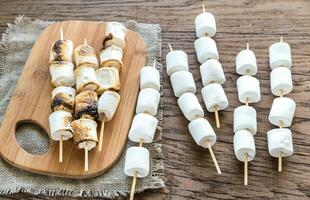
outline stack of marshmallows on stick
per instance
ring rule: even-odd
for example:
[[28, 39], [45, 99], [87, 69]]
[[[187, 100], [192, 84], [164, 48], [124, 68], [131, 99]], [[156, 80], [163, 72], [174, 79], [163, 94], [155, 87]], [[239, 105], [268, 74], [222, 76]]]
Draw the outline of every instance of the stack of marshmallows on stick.
[[131, 147], [127, 149], [125, 160], [125, 164], [124, 173], [128, 176], [133, 177], [133, 179], [130, 196], [130, 200], [134, 199], [135, 186], [137, 177], [141, 178], [146, 177], [149, 173], [149, 162], [150, 164], [149, 157], [150, 159], [149, 152], [146, 148], [142, 147], [143, 143], [152, 143], [156, 130], [158, 122], [155, 116], [157, 113], [158, 107], [160, 100], [160, 76], [159, 72], [156, 68], [156, 59], [153, 66], [146, 66], [141, 69], [140, 74], [140, 91], [138, 97], [136, 108], [136, 114], [133, 119], [129, 132], [129, 136], [128, 136], [131, 141], [139, 143], [139, 147]]
[[[63, 40], [63, 34], [61, 29], [61, 39], [53, 44], [51, 51], [51, 65], [50, 70], [52, 78], [52, 84], [56, 87], [52, 93], [52, 110], [54, 111], [49, 118], [52, 139], [60, 141], [59, 152], [59, 161], [62, 162], [62, 151], [63, 153], [62, 141], [70, 139], [73, 135], [74, 142], [79, 149], [84, 149], [85, 155], [84, 159], [85, 163], [84, 169], [88, 172], [88, 152], [97, 146], [98, 141], [97, 132], [97, 120], [101, 121], [99, 141], [99, 146], [98, 150], [101, 151], [102, 145], [104, 126], [104, 122], [111, 120], [117, 108], [120, 101], [120, 96], [118, 92], [120, 88], [119, 72], [122, 67], [123, 48], [126, 46], [125, 39], [127, 29], [121, 24], [117, 22], [109, 22], [106, 26], [105, 37], [103, 44], [104, 46], [100, 53], [100, 64], [98, 61], [94, 48], [87, 44], [86, 38], [84, 44], [77, 47], [74, 51], [76, 70], [72, 62], [73, 46], [72, 41], [67, 40]], [[72, 88], [75, 84], [76, 90]], [[72, 121], [73, 116], [75, 120]], [[72, 115], [74, 109], [74, 115]]]

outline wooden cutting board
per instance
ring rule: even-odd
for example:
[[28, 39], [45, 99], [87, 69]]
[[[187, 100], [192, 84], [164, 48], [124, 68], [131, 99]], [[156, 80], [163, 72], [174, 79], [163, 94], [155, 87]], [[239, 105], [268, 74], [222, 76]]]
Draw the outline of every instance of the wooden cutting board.
[[123, 62], [124, 66], [121, 72], [121, 91], [120, 89], [121, 100], [117, 111], [113, 119], [105, 125], [105, 129], [103, 143], [103, 148], [101, 152], [96, 148], [89, 152], [89, 172], [84, 172], [84, 150], [76, 149], [73, 144], [72, 140], [64, 142], [63, 163], [58, 163], [58, 142], [51, 140], [48, 152], [40, 156], [31, 154], [22, 149], [16, 140], [15, 133], [18, 124], [22, 122], [28, 122], [37, 124], [41, 127], [49, 134], [49, 130], [48, 117], [51, 112], [50, 108], [52, 87], [48, 61], [50, 49], [52, 42], [59, 39], [61, 26], [63, 28], [64, 34], [64, 39], [69, 39], [73, 41], [75, 47], [83, 43], [84, 39], [99, 52], [102, 47], [102, 42], [104, 38], [105, 28], [105, 22], [71, 21], [64, 21], [52, 25], [46, 28], [39, 37], [34, 45], [22, 72], [8, 106], [6, 112], [0, 131], [0, 151], [3, 158], [11, 164], [22, 169], [37, 173], [63, 177], [80, 178], [92, 177], [100, 174], [106, 171], [114, 165], [120, 156], [123, 150], [134, 113], [139, 87], [139, 76], [140, 68], [146, 63], [146, 48], [143, 40], [140, 35], [132, 31], [128, 31], [126, 38], [127, 45], [124, 54]]

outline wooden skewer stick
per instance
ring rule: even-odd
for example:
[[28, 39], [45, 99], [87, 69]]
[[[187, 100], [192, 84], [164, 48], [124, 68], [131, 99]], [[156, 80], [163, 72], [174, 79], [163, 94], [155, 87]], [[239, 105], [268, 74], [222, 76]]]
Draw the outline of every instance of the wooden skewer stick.
[[207, 139], [206, 141], [207, 146], [208, 144], [208, 149], [214, 164], [216, 168], [218, 174], [221, 174], [221, 170], [220, 169], [217, 161], [211, 146], [208, 141]]
[[218, 111], [218, 106], [215, 106], [215, 115], [216, 127], [219, 128], [220, 128], [219, 114]]
[[204, 3], [202, 6], [203, 8], [203, 12], [205, 13], [206, 12]]
[[173, 50], [170, 43], [168, 43], [170, 51], [172, 52]]
[[60, 32], [60, 40], [63, 40], [64, 36], [63, 35], [63, 29], [61, 27]]
[[249, 106], [249, 98], [247, 96], [246, 100], [246, 104], [245, 102], [246, 106]]
[[247, 50], [249, 50], [249, 43], [247, 43]]
[[88, 171], [88, 149], [87, 144], [84, 149], [84, 171]]
[[[138, 172], [139, 171], [135, 171], [133, 178], [132, 185], [131, 185], [130, 200], [133, 200], [134, 198], [134, 196], [136, 184]], [[142, 137], [139, 143], [139, 147], [142, 147], [144, 139], [143, 141]]]
[[153, 63], [153, 67], [156, 68], [156, 58], [155, 58]]
[[84, 40], [84, 45], [87, 45], [87, 41], [85, 37]]
[[280, 37], [280, 42], [283, 42], [283, 37]]
[[248, 155], [246, 152], [244, 155], [244, 184], [245, 186], [248, 185]]
[[282, 152], [281, 152], [278, 158], [278, 172], [282, 172]]
[[103, 136], [105, 123], [104, 119], [101, 123], [100, 131], [99, 138], [98, 151], [101, 151], [102, 149]]
[[62, 163], [63, 161], [63, 136], [61, 135], [59, 142], [59, 162]]

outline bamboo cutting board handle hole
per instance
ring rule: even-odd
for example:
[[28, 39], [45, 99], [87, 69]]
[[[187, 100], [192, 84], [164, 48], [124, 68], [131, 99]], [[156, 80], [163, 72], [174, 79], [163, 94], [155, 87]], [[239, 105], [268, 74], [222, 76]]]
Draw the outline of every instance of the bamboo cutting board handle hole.
[[15, 132], [15, 135], [17, 142], [20, 146], [23, 149], [27, 152], [33, 155], [42, 155], [48, 152], [48, 151], [50, 147], [50, 139], [47, 133], [41, 126], [36, 123], [29, 121], [22, 121], [18, 123], [17, 124]]

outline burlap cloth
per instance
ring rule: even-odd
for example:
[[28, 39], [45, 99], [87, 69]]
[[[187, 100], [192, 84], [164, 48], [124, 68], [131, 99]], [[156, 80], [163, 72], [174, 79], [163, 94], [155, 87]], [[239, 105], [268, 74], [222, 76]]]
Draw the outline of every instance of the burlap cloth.
[[[10, 194], [20, 192], [26, 192], [34, 194], [51, 195], [64, 195], [76, 197], [97, 197], [114, 198], [121, 195], [125, 195], [129, 193], [132, 178], [125, 176], [123, 172], [125, 150], [120, 159], [111, 170], [104, 174], [94, 178], [78, 180], [74, 179], [60, 178], [30, 173], [11, 166], [1, 159], [0, 162], [0, 194]], [[2, 35], [2, 39], [0, 45], [0, 121], [2, 122], [5, 111], [15, 87], [17, 81], [29, 54], [36, 39], [39, 35], [46, 27], [54, 22], [35, 20], [34, 21], [22, 16], [18, 16], [15, 21], [15, 24], [9, 24], [6, 32]], [[142, 191], [147, 189], [164, 187], [164, 182], [162, 178], [163, 168], [161, 145], [162, 121], [163, 113], [163, 102], [161, 98], [160, 108], [157, 117], [159, 121], [158, 130], [153, 143], [145, 146], [150, 152], [151, 161], [150, 168], [150, 175], [137, 181], [136, 191]], [[139, 32], [144, 39], [147, 47], [147, 64], [151, 66], [155, 58], [160, 62], [161, 50], [161, 40], [160, 35], [161, 31], [159, 25], [155, 24], [142, 24], [132, 21], [124, 23], [128, 28], [133, 30]], [[31, 124], [24, 124], [17, 129], [16, 138], [25, 150], [34, 154], [41, 154], [47, 151], [49, 143], [48, 137], [37, 127]], [[125, 149], [136, 144], [128, 142]], [[162, 65], [157, 64], [158, 69], [162, 72]]]

